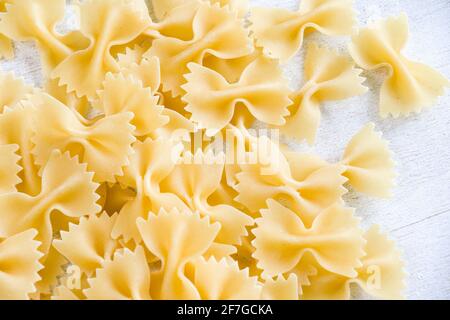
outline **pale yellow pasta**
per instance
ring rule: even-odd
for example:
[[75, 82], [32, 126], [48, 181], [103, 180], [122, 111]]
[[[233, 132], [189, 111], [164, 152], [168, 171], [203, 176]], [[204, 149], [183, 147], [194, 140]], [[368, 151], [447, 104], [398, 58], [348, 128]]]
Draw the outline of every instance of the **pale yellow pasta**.
[[230, 59], [240, 57], [250, 53], [252, 49], [250, 40], [248, 36], [248, 31], [242, 26], [242, 22], [237, 18], [235, 13], [230, 12], [227, 8], [221, 8], [217, 5], [211, 5], [207, 3], [202, 3], [198, 8], [192, 23], [193, 37], [191, 40], [182, 40], [175, 38], [164, 38], [155, 40], [147, 54], [150, 56], [158, 56], [161, 62], [161, 77], [164, 91], [170, 91], [173, 95], [178, 96], [182, 94], [181, 86], [185, 81], [183, 75], [189, 73], [188, 67], [188, 63], [193, 62], [202, 64], [205, 55], [210, 54], [225, 59]]
[[[275, 149], [264, 163], [277, 163], [274, 172], [265, 172], [260, 165], [244, 165], [241, 172], [236, 175], [238, 184], [234, 187], [239, 194], [235, 200], [244, 205], [252, 212], [256, 212], [266, 207], [266, 200], [271, 198], [283, 201], [297, 212], [308, 226], [321, 211], [336, 203], [342, 203], [342, 197], [347, 191], [343, 186], [347, 179], [341, 175], [346, 171], [344, 165], [331, 165], [315, 157], [290, 154], [290, 160], [279, 150]], [[300, 165], [305, 162], [305, 166]]]
[[306, 252], [310, 252], [321, 266], [325, 269], [335, 273], [350, 277], [357, 276], [356, 268], [361, 267], [360, 259], [364, 256], [364, 242], [363, 233], [359, 226], [359, 220], [353, 216], [353, 210], [337, 204], [326, 209], [319, 214], [310, 228], [305, 227], [305, 225], [297, 214], [274, 200], [267, 200], [268, 209], [261, 210], [261, 218], [257, 219], [257, 226], [253, 231], [255, 238], [253, 244], [256, 250], [253, 255], [258, 261], [258, 265], [263, 271], [263, 275], [271, 277], [281, 274], [288, 273], [298, 265]]
[[292, 103], [289, 98], [290, 92], [287, 82], [277, 62], [261, 56], [248, 65], [242, 74], [239, 81], [231, 84], [217, 72], [197, 64], [189, 64], [190, 74], [185, 76], [188, 82], [182, 88], [187, 92], [182, 99], [188, 104], [186, 110], [192, 114], [191, 120], [199, 124], [199, 128], [207, 128], [207, 134], [213, 135], [231, 122], [235, 115], [236, 109], [245, 108], [258, 120], [273, 125], [285, 125], [285, 117], [289, 115], [287, 107]]
[[98, 93], [98, 99], [93, 105], [102, 111], [107, 116], [118, 114], [126, 112], [130, 112], [134, 114], [131, 124], [135, 127], [134, 136], [146, 136], [168, 123], [169, 119], [162, 115], [163, 107], [158, 105], [158, 97], [153, 95], [152, 91], [149, 87], [144, 87], [142, 82], [132, 76], [126, 76], [119, 74], [114, 75], [108, 72], [102, 88]]
[[212, 244], [218, 233], [220, 228], [220, 223], [210, 224], [208, 218], [200, 218], [200, 216], [186, 211], [179, 211], [175, 209], [169, 212], [163, 210], [156, 216], [151, 213], [147, 220], [140, 218], [136, 221], [144, 243], [149, 250], [162, 261], [161, 270], [152, 274], [152, 279], [151, 296], [155, 299], [199, 299], [200, 295], [197, 289], [187, 277], [184, 271], [187, 263], [201, 257], [208, 249]]
[[96, 269], [101, 267], [105, 261], [112, 258], [115, 251], [119, 246], [118, 242], [111, 237], [111, 233], [118, 215], [109, 216], [105, 213], [97, 216], [82, 217], [77, 224], [70, 224], [68, 231], [61, 231], [61, 240], [54, 240], [53, 245], [57, 251], [61, 253], [71, 263], [79, 267], [82, 271], [88, 275], [92, 275]]
[[33, 128], [33, 121], [34, 109], [19, 104], [13, 109], [6, 107], [4, 111], [0, 116], [0, 145], [6, 145], [11, 144], [20, 146], [16, 152], [20, 157], [19, 164], [22, 169], [19, 173], [20, 183], [16, 186], [18, 191], [33, 195], [40, 193], [40, 179], [38, 174], [39, 168], [36, 164], [35, 157], [31, 152], [33, 148], [33, 144], [31, 140], [34, 133]]
[[[132, 61], [134, 60], [127, 61], [123, 59], [119, 61], [121, 68], [121, 73], [125, 76], [131, 76], [137, 80], [142, 82], [143, 87], [148, 88], [152, 91], [152, 94], [156, 94], [160, 86], [161, 81], [160, 76], [160, 65], [158, 57], [151, 57], [149, 58], [142, 58], [138, 60]], [[126, 57], [130, 59], [132, 57]]]
[[23, 169], [17, 164], [20, 160], [20, 156], [18, 156], [16, 152], [18, 151], [19, 147], [18, 145], [0, 145], [0, 194], [13, 192], [17, 191], [16, 186], [22, 181], [17, 174]]
[[174, 10], [186, 4], [187, 2], [200, 3], [200, 1], [206, 1], [212, 4], [218, 3], [222, 6], [228, 6], [232, 10], [237, 12], [240, 17], [243, 17], [248, 11], [249, 0], [152, 0], [152, 4], [155, 15], [157, 19], [165, 21], [170, 15]]
[[13, 45], [11, 39], [0, 33], [0, 60], [3, 59], [12, 59], [14, 56], [14, 50]]
[[194, 274], [192, 282], [198, 291], [202, 300], [258, 300], [261, 295], [262, 287], [258, 282], [256, 277], [250, 277], [247, 269], [241, 270], [235, 261], [228, 259], [223, 259], [219, 261], [213, 258], [207, 260], [200, 258], [191, 263], [194, 269]]
[[5, 8], [4, 12], [0, 14], [0, 32], [14, 40], [21, 41], [35, 40], [37, 43], [43, 56], [44, 66], [48, 71], [52, 69], [76, 50], [84, 49], [88, 44], [79, 31], [74, 31], [64, 35], [58, 33], [55, 29], [56, 24], [64, 18], [66, 4], [66, 0], [7, 0], [8, 4]]
[[258, 46], [265, 48], [265, 53], [284, 62], [290, 59], [302, 47], [304, 36], [308, 34], [310, 28], [327, 35], [346, 35], [351, 34], [354, 21], [354, 12], [352, 8], [352, 0], [302, 0], [298, 11], [290, 11], [286, 9], [276, 8], [267, 8], [257, 7], [252, 9], [250, 20], [252, 23], [251, 29], [254, 33]]
[[41, 94], [33, 97], [31, 104], [35, 109], [35, 127], [36, 133], [33, 139], [35, 146], [33, 152], [39, 165], [44, 165], [53, 149], [57, 149], [63, 152], [67, 151], [79, 156], [81, 161], [87, 163], [89, 170], [95, 173], [96, 182], [115, 182], [116, 176], [122, 174], [122, 169], [128, 162], [128, 156], [132, 151], [132, 143], [137, 139], [133, 136], [134, 128], [130, 123], [133, 117], [133, 113], [125, 112], [104, 117], [94, 122], [90, 123], [83, 119], [75, 112], [47, 94]]
[[402, 299], [405, 286], [405, 280], [406, 274], [404, 270], [404, 265], [401, 259], [400, 254], [394, 243], [381, 233], [378, 226], [374, 226], [367, 231], [365, 235], [366, 243], [364, 250], [366, 254], [361, 260], [362, 266], [357, 269], [358, 273], [356, 277], [350, 278], [335, 274], [325, 270], [312, 261], [309, 262], [316, 267], [317, 273], [309, 278], [311, 281], [309, 285], [303, 287], [303, 299], [313, 300], [322, 299], [350, 299], [351, 295], [350, 284], [357, 283], [366, 292], [372, 296], [381, 299]]
[[[36, 299], [42, 299], [48, 297], [52, 294], [52, 289], [60, 284], [60, 279], [65, 276], [65, 268], [69, 262], [52, 246], [51, 246], [47, 254], [40, 260], [44, 267], [39, 273], [41, 279], [36, 285], [38, 293]], [[54, 232], [56, 233], [60, 230], [56, 229], [55, 228]]]
[[394, 180], [396, 176], [394, 169], [395, 164], [393, 160], [388, 146], [388, 142], [382, 139], [381, 133], [375, 132], [375, 125], [371, 123], [362, 128], [360, 132], [355, 135], [347, 146], [341, 163], [346, 166], [346, 171], [342, 174], [349, 179], [349, 184], [356, 190], [373, 196], [382, 197], [389, 197], [394, 184]]
[[145, 256], [144, 249], [140, 246], [133, 252], [125, 248], [123, 252], [117, 251], [112, 260], [105, 262], [102, 268], [97, 270], [95, 278], [88, 279], [90, 288], [83, 290], [88, 300], [151, 300], [150, 289], [151, 279], [150, 270]]
[[120, 212], [112, 232], [113, 238], [123, 237], [126, 241], [133, 239], [138, 242], [142, 240], [136, 226], [136, 219], [140, 217], [147, 218], [150, 211], [158, 212], [162, 208], [166, 208], [169, 210], [175, 207], [180, 208], [187, 208], [179, 198], [172, 194], [165, 194], [161, 193], [159, 184], [173, 169], [175, 165], [174, 158], [179, 156], [181, 149], [174, 146], [173, 144], [162, 139], [154, 140], [148, 139], [143, 142], [138, 141], [134, 145], [134, 150], [129, 159], [129, 165], [125, 168], [123, 177], [119, 177], [119, 182], [123, 185], [131, 188], [136, 191], [136, 196], [125, 204]]
[[267, 279], [263, 287], [261, 294], [261, 299], [266, 300], [298, 300], [299, 296], [298, 280], [295, 274], [290, 274], [286, 279], [282, 276], [278, 276], [277, 279]]
[[44, 255], [38, 249], [41, 243], [35, 240], [38, 233], [34, 228], [9, 237], [0, 241], [0, 299], [5, 300], [29, 300], [29, 295], [36, 292], [35, 284], [40, 278], [38, 274], [42, 267], [38, 260]]
[[55, 150], [51, 155], [42, 172], [42, 182], [41, 193], [36, 196], [31, 196], [24, 193], [9, 193], [0, 195], [0, 219], [2, 222], [0, 225], [0, 237], [9, 237], [15, 234], [32, 228], [37, 229], [39, 233], [36, 239], [42, 242], [41, 249], [47, 255], [52, 241], [52, 223], [51, 213], [56, 210], [69, 217], [79, 217], [97, 213], [101, 208], [95, 203], [99, 198], [95, 191], [99, 185], [92, 182], [93, 174], [86, 171], [86, 165], [79, 164], [77, 160], [72, 158], [67, 154], [62, 154]]
[[79, 3], [79, 8], [81, 23], [81, 31], [85, 37], [89, 39], [89, 46], [85, 49], [76, 51], [71, 54], [52, 71], [52, 78], [58, 78], [61, 85], [67, 85], [68, 91], [75, 91], [79, 97], [86, 96], [94, 99], [96, 91], [100, 88], [105, 76], [109, 72], [118, 72], [120, 69], [118, 63], [111, 54], [110, 47], [128, 43], [133, 40], [149, 26], [151, 21], [148, 15], [144, 14], [139, 5], [139, 1], [113, 0], [86, 0]]
[[5, 74], [0, 72], [0, 115], [6, 106], [12, 108], [16, 106], [21, 100], [25, 99], [28, 95], [33, 93], [36, 90], [30, 86], [25, 84], [21, 79], [15, 78], [13, 74], [9, 73]]
[[180, 164], [176, 165], [173, 170], [161, 183], [161, 192], [174, 194], [180, 198], [188, 209], [194, 212], [198, 212], [203, 216], [209, 217], [212, 222], [219, 222], [222, 227], [216, 241], [226, 244], [240, 244], [242, 236], [247, 235], [246, 227], [253, 225], [253, 219], [241, 211], [227, 204], [213, 205], [209, 204], [208, 199], [218, 188], [224, 172], [224, 164], [210, 153], [205, 154], [199, 151], [194, 155], [185, 153], [183, 159]]
[[378, 69], [383, 67], [388, 69], [389, 74], [382, 86], [380, 96], [380, 113], [383, 118], [391, 115], [395, 117], [408, 115], [413, 112], [419, 113], [424, 107], [428, 107], [435, 103], [438, 96], [444, 95], [444, 89], [450, 86], [450, 82], [441, 74], [426, 65], [409, 60], [401, 52], [408, 40], [408, 19], [405, 13], [396, 17], [392, 17], [378, 22], [360, 31], [352, 37], [352, 42], [349, 47], [350, 52], [358, 65], [365, 69], [370, 70]]
[[300, 140], [305, 139], [310, 144], [315, 143], [317, 131], [319, 127], [321, 116], [321, 103], [332, 100], [342, 100], [365, 93], [368, 89], [361, 84], [366, 80], [360, 76], [362, 70], [356, 68], [353, 62], [331, 50], [317, 46], [313, 43], [308, 46], [305, 62], [305, 83], [302, 89], [292, 95], [293, 104], [289, 107], [290, 115], [286, 120], [286, 125], [278, 127], [283, 135]]

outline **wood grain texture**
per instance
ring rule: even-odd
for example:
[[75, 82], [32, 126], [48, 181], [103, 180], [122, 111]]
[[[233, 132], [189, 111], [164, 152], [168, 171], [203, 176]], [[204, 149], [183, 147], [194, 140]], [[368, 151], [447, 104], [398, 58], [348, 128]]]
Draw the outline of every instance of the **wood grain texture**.
[[[347, 203], [356, 208], [366, 228], [374, 223], [378, 224], [395, 239], [403, 252], [409, 275], [406, 296], [410, 299], [450, 299], [450, 115], [450, 93], [441, 98], [436, 106], [418, 115], [400, 119], [381, 119], [378, 115], [378, 98], [383, 72], [363, 74], [369, 78], [366, 83], [371, 89], [369, 93], [360, 97], [337, 103], [326, 104], [323, 109], [323, 119], [315, 146], [310, 148], [303, 144], [291, 144], [296, 150], [311, 150], [331, 161], [339, 159], [349, 139], [368, 122], [374, 122], [390, 143], [397, 162], [399, 175], [394, 197], [388, 200], [371, 199], [352, 192], [346, 196]], [[450, 44], [448, 32], [450, 28], [450, 0], [355, 0], [360, 26], [370, 21], [405, 11], [410, 19], [410, 40], [404, 53], [409, 57], [431, 65], [450, 78]], [[0, 69], [12, 70], [28, 82], [38, 85], [42, 83], [41, 69], [34, 45], [24, 43], [15, 45], [17, 58], [12, 61], [0, 61]], [[286, 75], [290, 78], [292, 87], [297, 89], [302, 83], [302, 62], [305, 51], [301, 51], [285, 69]], [[315, 34], [306, 41], [315, 41], [328, 46], [337, 48], [345, 53], [348, 37], [332, 38]], [[298, 0], [251, 0], [252, 5], [274, 6], [294, 9], [298, 7]], [[65, 24], [74, 25], [73, 15], [69, 13]]]

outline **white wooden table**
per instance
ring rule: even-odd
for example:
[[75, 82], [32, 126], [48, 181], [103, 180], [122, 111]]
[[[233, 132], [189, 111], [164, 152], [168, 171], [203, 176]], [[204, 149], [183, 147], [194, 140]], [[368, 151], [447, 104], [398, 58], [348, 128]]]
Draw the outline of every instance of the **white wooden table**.
[[[398, 166], [399, 179], [394, 198], [387, 200], [371, 199], [352, 192], [345, 197], [349, 205], [355, 207], [365, 226], [377, 223], [397, 241], [399, 247], [403, 250], [409, 276], [406, 296], [410, 299], [450, 299], [450, 92], [440, 99], [439, 103], [431, 109], [419, 115], [403, 119], [381, 119], [378, 115], [378, 94], [382, 75], [365, 74], [370, 77], [367, 82], [372, 91], [364, 96], [337, 103], [329, 103], [323, 107], [323, 119], [314, 151], [331, 161], [338, 160], [348, 140], [363, 126], [370, 121], [376, 123], [377, 127], [391, 143]], [[410, 19], [410, 40], [405, 53], [410, 57], [426, 63], [436, 68], [450, 79], [450, 0], [355, 0], [360, 25], [364, 25], [368, 21], [405, 11]], [[4, 70], [12, 70], [28, 82], [41, 86], [41, 73], [39, 60], [32, 44], [18, 44], [16, 49], [16, 60], [0, 62], [0, 68]], [[294, 89], [301, 86], [301, 76], [303, 52], [285, 69]], [[332, 38], [313, 34], [307, 41], [316, 41], [345, 51], [348, 38]], [[298, 6], [298, 0], [251, 0], [253, 5], [275, 6], [294, 9]], [[299, 150], [310, 149], [304, 145], [296, 145]]]

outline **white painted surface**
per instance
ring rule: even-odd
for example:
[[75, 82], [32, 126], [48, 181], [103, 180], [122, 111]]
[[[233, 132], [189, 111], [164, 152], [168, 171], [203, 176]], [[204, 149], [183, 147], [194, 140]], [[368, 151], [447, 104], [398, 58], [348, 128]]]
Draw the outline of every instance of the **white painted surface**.
[[[395, 239], [403, 251], [409, 275], [406, 296], [410, 299], [450, 299], [450, 117], [450, 92], [440, 99], [437, 105], [419, 115], [401, 119], [381, 119], [378, 115], [378, 93], [383, 74], [366, 74], [371, 91], [364, 96], [337, 103], [329, 103], [323, 107], [323, 119], [314, 151], [331, 161], [339, 159], [348, 140], [362, 127], [368, 122], [374, 122], [391, 144], [398, 166], [399, 179], [394, 198], [387, 200], [371, 199], [352, 192], [345, 197], [349, 205], [355, 207], [365, 226], [377, 223]], [[405, 54], [411, 58], [431, 65], [450, 78], [450, 0], [355, 0], [360, 26], [369, 21], [405, 11], [410, 19], [410, 39]], [[27, 82], [41, 85], [41, 77], [39, 60], [31, 44], [17, 44], [16, 60], [0, 62], [0, 68], [4, 70], [13, 70], [16, 74], [25, 78]], [[302, 75], [301, 63], [304, 52], [300, 53], [286, 69], [286, 73], [291, 80], [293, 88], [300, 87]], [[339, 48], [344, 52], [348, 38], [332, 38], [313, 34], [307, 41], [315, 41], [333, 47]], [[253, 5], [275, 6], [293, 9], [298, 7], [298, 0], [251, 0]], [[304, 145], [297, 145], [298, 150], [309, 149]]]

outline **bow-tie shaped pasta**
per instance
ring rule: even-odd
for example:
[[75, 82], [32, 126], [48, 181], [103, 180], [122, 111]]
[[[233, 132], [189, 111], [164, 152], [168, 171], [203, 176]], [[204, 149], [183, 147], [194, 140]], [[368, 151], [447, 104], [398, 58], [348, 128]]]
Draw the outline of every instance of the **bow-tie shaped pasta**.
[[150, 271], [146, 258], [144, 249], [139, 245], [134, 252], [126, 249], [116, 252], [113, 259], [104, 263], [103, 267], [97, 270], [95, 278], [88, 279], [90, 287], [83, 292], [88, 300], [151, 300], [150, 291], [151, 278]]
[[92, 180], [94, 174], [86, 172], [86, 165], [79, 164], [77, 160], [72, 158], [67, 154], [63, 155], [57, 151], [54, 151], [43, 169], [41, 193], [36, 196], [32, 196], [22, 193], [11, 193], [0, 195], [0, 219], [2, 222], [0, 225], [0, 237], [7, 237], [31, 228], [36, 228], [39, 232], [37, 239], [42, 242], [41, 248], [43, 253], [48, 253], [52, 239], [52, 232], [53, 228], [52, 223], [51, 213], [56, 210], [68, 217], [76, 218], [97, 213], [101, 209], [96, 203], [99, 197], [95, 192], [98, 187]]
[[353, 277], [357, 275], [356, 269], [362, 266], [360, 260], [364, 255], [364, 242], [363, 233], [359, 226], [359, 220], [354, 217], [352, 209], [343, 207], [339, 205], [334, 205], [321, 212], [314, 221], [311, 227], [307, 228], [297, 213], [290, 210], [274, 200], [267, 200], [268, 209], [261, 210], [261, 218], [257, 219], [257, 226], [253, 231], [255, 238], [253, 244], [256, 250], [253, 255], [258, 261], [258, 267], [262, 269], [264, 277], [270, 277], [291, 272], [301, 261], [305, 253], [310, 252], [321, 266], [326, 270], [349, 277]]
[[386, 235], [382, 234], [377, 226], [374, 226], [365, 233], [366, 244], [364, 250], [366, 254], [361, 260], [362, 266], [357, 269], [357, 277], [351, 278], [329, 272], [312, 261], [308, 262], [317, 269], [316, 274], [310, 277], [310, 284], [307, 286], [303, 286], [303, 293], [302, 298], [307, 300], [326, 299], [337, 299], [346, 300], [350, 299], [351, 295], [350, 285], [354, 283], [358, 284], [365, 292], [374, 297], [380, 299], [402, 299], [405, 286], [404, 282], [406, 274], [404, 270], [404, 265], [399, 252], [393, 241], [389, 240]]
[[38, 249], [40, 242], [35, 240], [38, 232], [34, 229], [31, 229], [12, 236], [0, 241], [0, 299], [5, 300], [29, 300], [31, 294], [36, 292], [35, 284], [40, 278], [38, 273], [43, 267], [38, 261], [43, 255]]
[[20, 146], [16, 153], [20, 156], [19, 164], [22, 169], [19, 173], [20, 183], [16, 186], [18, 191], [32, 195], [36, 195], [40, 190], [40, 178], [38, 174], [39, 169], [35, 162], [35, 158], [31, 151], [34, 148], [31, 140], [34, 133], [33, 128], [33, 123], [34, 109], [25, 107], [21, 104], [19, 104], [12, 109], [6, 107], [4, 111], [0, 116], [0, 145], [7, 145], [11, 144]]
[[295, 274], [290, 274], [286, 279], [281, 275], [276, 278], [278, 279], [267, 279], [264, 284], [263, 289], [261, 295], [261, 300], [298, 300], [299, 296], [298, 280]]
[[13, 45], [11, 39], [0, 33], [0, 60], [3, 59], [12, 59], [14, 56], [14, 50]]
[[438, 72], [426, 65], [408, 60], [401, 52], [407, 43], [408, 33], [408, 17], [403, 14], [398, 17], [393, 17], [379, 22], [365, 29], [361, 29], [358, 33], [352, 37], [352, 42], [349, 47], [350, 53], [359, 66], [367, 70], [372, 70], [384, 67], [388, 68], [389, 74], [382, 86], [380, 96], [380, 113], [381, 117], [407, 115], [413, 112], [419, 113], [424, 107], [428, 107], [435, 103], [436, 99], [444, 93], [444, 89], [450, 86], [450, 82]]
[[160, 63], [158, 57], [154, 57], [144, 58], [142, 57], [138, 60], [128, 60], [128, 61], [123, 58], [119, 61], [121, 70], [120, 73], [126, 77], [131, 76], [135, 79], [141, 81], [144, 88], [149, 88], [153, 95], [157, 94], [157, 90], [159, 89], [161, 83], [160, 74]]
[[223, 161], [209, 153], [204, 154], [199, 150], [194, 156], [190, 153], [185, 153], [181, 163], [176, 165], [172, 172], [161, 182], [161, 191], [174, 194], [179, 197], [190, 210], [194, 212], [199, 212], [201, 216], [208, 216], [212, 222], [219, 222], [221, 226], [217, 239], [219, 243], [235, 245], [241, 243], [241, 237], [248, 235], [246, 228], [254, 224], [253, 219], [249, 216], [234, 207], [227, 204], [210, 205], [208, 201], [209, 197], [219, 188], [224, 172], [224, 166]]
[[17, 191], [16, 187], [21, 181], [18, 174], [22, 169], [18, 164], [20, 160], [20, 156], [18, 156], [16, 152], [18, 151], [19, 147], [18, 145], [0, 145], [0, 194], [13, 192]]
[[128, 155], [132, 153], [132, 143], [137, 139], [133, 136], [134, 128], [130, 123], [134, 115], [130, 112], [115, 114], [102, 118], [92, 123], [88, 123], [75, 112], [49, 95], [42, 94], [34, 96], [30, 104], [35, 108], [34, 123], [35, 133], [33, 140], [35, 146], [33, 152], [39, 165], [44, 165], [53, 149], [57, 149], [63, 152], [68, 151], [79, 156], [81, 161], [87, 163], [89, 171], [95, 172], [95, 181], [100, 182], [115, 182], [115, 175], [122, 175], [122, 168], [128, 164]]
[[362, 70], [355, 68], [355, 64], [344, 56], [341, 56], [331, 50], [319, 47], [313, 43], [308, 48], [305, 60], [305, 84], [301, 90], [293, 94], [292, 100], [295, 101], [289, 108], [291, 115], [286, 118], [286, 124], [280, 127], [280, 131], [287, 136], [300, 140], [305, 138], [309, 144], [314, 144], [321, 117], [321, 113], [320, 106], [322, 102], [333, 100], [343, 100], [352, 97], [364, 94], [368, 89], [361, 84], [366, 80], [360, 76]]
[[188, 2], [196, 3], [200, 3], [200, 1], [205, 1], [209, 2], [213, 4], [217, 3], [223, 7], [228, 6], [232, 11], [236, 11], [240, 17], [244, 17], [248, 10], [249, 0], [152, 0], [153, 9], [154, 13], [157, 19], [165, 21], [169, 17], [173, 10], [179, 8], [183, 6]]
[[101, 86], [106, 74], [109, 72], [115, 73], [120, 71], [120, 67], [118, 63], [111, 53], [111, 47], [129, 43], [136, 38], [150, 25], [151, 21], [149, 17], [144, 14], [138, 1], [116, 0], [86, 0], [78, 4], [81, 20], [81, 31], [89, 40], [90, 44], [86, 49], [77, 51], [72, 54], [54, 69], [52, 73], [52, 78], [58, 78], [61, 85], [67, 85], [68, 91], [75, 91], [79, 97], [86, 96], [91, 99], [95, 97], [96, 92]]
[[121, 210], [114, 227], [112, 234], [114, 238], [122, 237], [126, 241], [133, 239], [138, 243], [142, 240], [136, 226], [136, 219], [140, 217], [147, 218], [150, 211], [158, 212], [161, 208], [165, 208], [169, 210], [175, 207], [182, 208], [186, 208], [182, 201], [174, 195], [161, 193], [159, 184], [173, 169], [175, 165], [174, 158], [178, 158], [181, 152], [182, 146], [174, 146], [172, 142], [161, 139], [155, 140], [148, 139], [143, 142], [138, 141], [133, 145], [134, 153], [130, 156], [129, 165], [125, 168], [123, 177], [118, 178], [119, 182], [124, 186], [131, 188], [136, 191], [136, 196], [127, 202]]
[[235, 83], [230, 83], [220, 74], [212, 70], [197, 64], [189, 64], [190, 74], [185, 76], [188, 82], [181, 87], [187, 92], [183, 99], [187, 104], [186, 111], [192, 113], [191, 120], [198, 123], [201, 128], [207, 128], [207, 135], [214, 135], [232, 121], [238, 109], [244, 107], [257, 119], [265, 123], [273, 125], [282, 125], [286, 124], [285, 117], [289, 115], [288, 107], [292, 102], [289, 98], [290, 92], [287, 82], [277, 62], [264, 57], [260, 57], [248, 65], [242, 74], [239, 81]]
[[327, 35], [346, 35], [351, 34], [354, 21], [354, 12], [352, 8], [352, 0], [302, 0], [299, 11], [295, 12], [279, 8], [263, 8], [259, 7], [251, 9], [251, 15], [250, 20], [252, 24], [251, 29], [254, 33], [257, 45], [263, 47], [266, 54], [273, 58], [279, 59], [283, 62], [287, 61], [301, 49], [305, 35], [309, 33], [307, 29], [311, 28]]
[[343, 175], [348, 178], [348, 183], [356, 190], [372, 196], [381, 197], [390, 197], [396, 175], [394, 168], [395, 164], [388, 146], [388, 142], [382, 139], [381, 133], [375, 132], [375, 125], [370, 123], [354, 136], [346, 148], [341, 164], [347, 167]]
[[109, 216], [105, 212], [98, 216], [82, 217], [77, 224], [70, 224], [68, 231], [61, 231], [61, 240], [54, 240], [53, 245], [55, 249], [71, 262], [70, 263], [79, 267], [81, 271], [88, 275], [92, 275], [96, 269], [101, 267], [105, 261], [112, 258], [115, 251], [118, 247], [118, 242], [111, 237], [111, 233], [117, 217], [117, 215]]
[[252, 51], [251, 42], [248, 36], [248, 31], [242, 26], [242, 22], [237, 18], [235, 13], [230, 12], [228, 8], [221, 8], [217, 5], [211, 5], [208, 3], [202, 3], [197, 10], [192, 24], [193, 36], [192, 40], [182, 40], [175, 38], [164, 38], [155, 40], [152, 46], [145, 56], [159, 56], [161, 64], [161, 76], [164, 91], [170, 91], [174, 96], [178, 96], [183, 93], [181, 86], [185, 81], [183, 76], [189, 72], [188, 65], [191, 61], [202, 65], [205, 55], [210, 54], [223, 59], [231, 59], [247, 55]]
[[234, 187], [239, 194], [235, 200], [247, 207], [251, 212], [255, 213], [266, 207], [266, 199], [274, 199], [283, 201], [297, 212], [301, 217], [305, 224], [309, 226], [318, 214], [328, 207], [336, 203], [342, 203], [342, 197], [347, 191], [343, 186], [347, 179], [342, 175], [346, 168], [339, 164], [333, 165], [313, 156], [290, 153], [284, 155], [279, 151], [268, 159], [279, 163], [276, 172], [263, 172], [260, 164], [241, 166], [242, 171], [236, 175], [238, 184]]
[[219, 231], [220, 227], [219, 223], [211, 224], [208, 218], [200, 218], [200, 216], [186, 211], [181, 212], [176, 209], [172, 209], [169, 213], [162, 209], [157, 216], [150, 214], [147, 220], [140, 218], [137, 221], [139, 231], [146, 246], [154, 255], [160, 259], [162, 264], [160, 270], [152, 274], [152, 281], [151, 294], [154, 299], [186, 299], [191, 300], [200, 298], [199, 292], [185, 274], [185, 270], [186, 264], [199, 258], [210, 248]]
[[32, 87], [27, 85], [20, 79], [15, 78], [12, 74], [9, 73], [5, 74], [0, 72], [0, 89], [1, 87], [0, 96], [0, 115], [6, 106], [13, 108], [22, 100], [26, 98], [30, 94], [34, 93], [36, 90]]
[[194, 272], [192, 282], [198, 291], [202, 300], [258, 300], [261, 295], [262, 287], [258, 282], [257, 277], [250, 277], [248, 269], [240, 270], [237, 262], [230, 259], [223, 259], [219, 261], [213, 258], [206, 260], [202, 257], [191, 263]]
[[169, 120], [168, 117], [162, 115], [163, 107], [158, 105], [158, 97], [154, 96], [150, 88], [144, 88], [142, 83], [133, 77], [126, 77], [119, 73], [115, 75], [108, 73], [103, 84], [103, 89], [98, 92], [98, 100], [95, 104], [96, 107], [103, 111], [106, 116], [128, 112], [132, 112], [134, 116], [130, 123], [136, 128], [134, 134], [139, 137], [146, 136], [167, 124]]
[[79, 31], [74, 31], [64, 35], [60, 34], [55, 31], [56, 24], [63, 20], [65, 14], [66, 0], [8, 0], [4, 12], [0, 13], [0, 32], [12, 39], [19, 41], [35, 40], [44, 56], [44, 67], [50, 70], [57, 65], [76, 50], [80, 50], [86, 47], [88, 44]]

